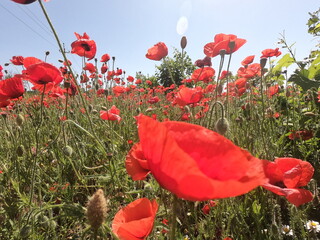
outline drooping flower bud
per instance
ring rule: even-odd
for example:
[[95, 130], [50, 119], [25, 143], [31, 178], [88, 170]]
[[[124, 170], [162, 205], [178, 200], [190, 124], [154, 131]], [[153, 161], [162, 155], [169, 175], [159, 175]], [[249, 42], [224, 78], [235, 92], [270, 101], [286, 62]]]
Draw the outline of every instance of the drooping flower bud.
[[225, 118], [222, 118], [218, 119], [218, 120], [215, 125], [215, 131], [219, 133], [220, 135], [224, 135], [227, 131], [229, 127], [229, 123], [227, 119]]

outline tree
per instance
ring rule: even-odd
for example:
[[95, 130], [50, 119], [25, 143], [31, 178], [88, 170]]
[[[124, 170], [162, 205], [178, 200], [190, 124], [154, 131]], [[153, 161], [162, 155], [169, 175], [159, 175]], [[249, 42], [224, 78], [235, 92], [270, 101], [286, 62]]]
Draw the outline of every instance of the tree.
[[173, 54], [173, 58], [167, 57], [166, 56], [160, 66], [156, 66], [156, 72], [155, 76], [156, 76], [160, 84], [166, 87], [168, 87], [173, 84], [176, 84], [177, 86], [181, 85], [181, 81], [186, 77], [191, 75], [195, 68], [190, 58], [185, 51], [181, 52], [176, 47]]

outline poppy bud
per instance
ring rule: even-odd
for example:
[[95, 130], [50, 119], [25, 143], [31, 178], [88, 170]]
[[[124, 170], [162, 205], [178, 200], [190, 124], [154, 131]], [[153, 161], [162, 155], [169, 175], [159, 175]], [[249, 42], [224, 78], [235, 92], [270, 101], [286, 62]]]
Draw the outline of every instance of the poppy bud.
[[304, 115], [309, 117], [313, 117], [317, 115], [316, 114], [312, 112], [305, 112]]
[[94, 194], [88, 202], [87, 207], [86, 215], [88, 219], [89, 223], [94, 230], [96, 230], [102, 225], [105, 220], [107, 211], [107, 201], [104, 195], [104, 193], [102, 189], [98, 189]]
[[22, 157], [24, 153], [25, 150], [23, 145], [21, 145], [17, 147], [16, 152], [19, 157]]
[[9, 66], [10, 63], [5, 63], [4, 66]]
[[93, 109], [92, 112], [92, 114], [97, 114], [99, 112], [95, 109]]
[[29, 237], [32, 231], [31, 227], [27, 225], [26, 225], [22, 227], [20, 231], [20, 237], [23, 239], [25, 239]]
[[16, 118], [16, 122], [18, 126], [20, 126], [24, 123], [25, 119], [23, 115], [19, 114], [18, 115]]
[[51, 53], [48, 51], [46, 51], [45, 54], [47, 56]]
[[115, 61], [115, 57], [113, 55], [112, 60]]
[[73, 153], [73, 149], [69, 146], [65, 146], [63, 149], [63, 153], [67, 156], [71, 157]]
[[186, 36], [183, 36], [181, 39], [180, 45], [182, 49], [186, 49], [185, 48], [187, 44], [187, 40]]
[[225, 118], [221, 118], [216, 122], [215, 127], [216, 133], [217, 131], [220, 135], [224, 135], [227, 131], [229, 127], [229, 124], [227, 119]]
[[44, 215], [40, 214], [37, 219], [38, 223], [44, 228], [49, 228], [50, 226], [50, 221], [48, 217]]
[[267, 58], [261, 58], [260, 61], [260, 65], [261, 69], [265, 69], [264, 68], [267, 62]]

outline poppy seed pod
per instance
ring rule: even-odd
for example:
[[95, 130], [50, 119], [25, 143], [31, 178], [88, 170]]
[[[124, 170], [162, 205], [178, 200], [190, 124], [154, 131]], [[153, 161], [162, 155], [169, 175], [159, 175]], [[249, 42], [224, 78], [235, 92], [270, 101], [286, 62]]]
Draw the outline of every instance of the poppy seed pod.
[[63, 149], [63, 153], [67, 156], [71, 157], [73, 153], [73, 149], [69, 146], [65, 146]]
[[102, 225], [105, 220], [107, 211], [107, 201], [104, 195], [104, 193], [102, 189], [98, 189], [93, 195], [88, 202], [87, 207], [86, 215], [88, 219], [89, 223], [92, 228], [96, 230]]
[[235, 41], [230, 41], [228, 45], [229, 49], [230, 47], [231, 53], [235, 47], [235, 43], [236, 45]]
[[267, 58], [262, 58], [260, 60], [260, 64], [262, 70], [264, 68], [267, 62]]
[[22, 157], [25, 151], [24, 147], [25, 146], [21, 145], [17, 147], [16, 152], [19, 157]]
[[216, 122], [215, 126], [215, 130], [221, 135], [224, 135], [227, 131], [229, 127], [229, 123], [227, 119], [225, 118], [221, 118]]
[[182, 49], [186, 49], [185, 48], [187, 44], [187, 40], [186, 36], [183, 36], [181, 39], [180, 45]]
[[24, 123], [25, 119], [23, 115], [19, 114], [18, 115], [16, 118], [16, 122], [18, 126], [20, 126]]
[[226, 50], [225, 49], [221, 49], [219, 52], [219, 53], [222, 57], [225, 56], [226, 52]]

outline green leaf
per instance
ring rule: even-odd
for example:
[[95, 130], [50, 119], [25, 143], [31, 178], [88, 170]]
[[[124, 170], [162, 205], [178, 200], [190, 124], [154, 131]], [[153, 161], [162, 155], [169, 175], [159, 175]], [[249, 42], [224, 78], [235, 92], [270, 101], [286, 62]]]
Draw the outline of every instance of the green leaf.
[[272, 73], [274, 74], [282, 70], [283, 67], [289, 67], [293, 62], [294, 64], [294, 59], [291, 57], [289, 53], [286, 54], [278, 61], [276, 66], [272, 69]]
[[317, 58], [313, 60], [308, 70], [309, 71], [308, 78], [311, 79], [315, 79], [318, 74], [319, 76], [320, 66], [320, 54], [318, 54]]
[[318, 88], [320, 85], [320, 81], [318, 81], [310, 80], [307, 76], [309, 75], [309, 71], [305, 70], [301, 71], [296, 71], [296, 73], [292, 74], [288, 80], [289, 82], [293, 82], [298, 85], [304, 90], [302, 91], [306, 91], [311, 88], [313, 88], [311, 87]]

